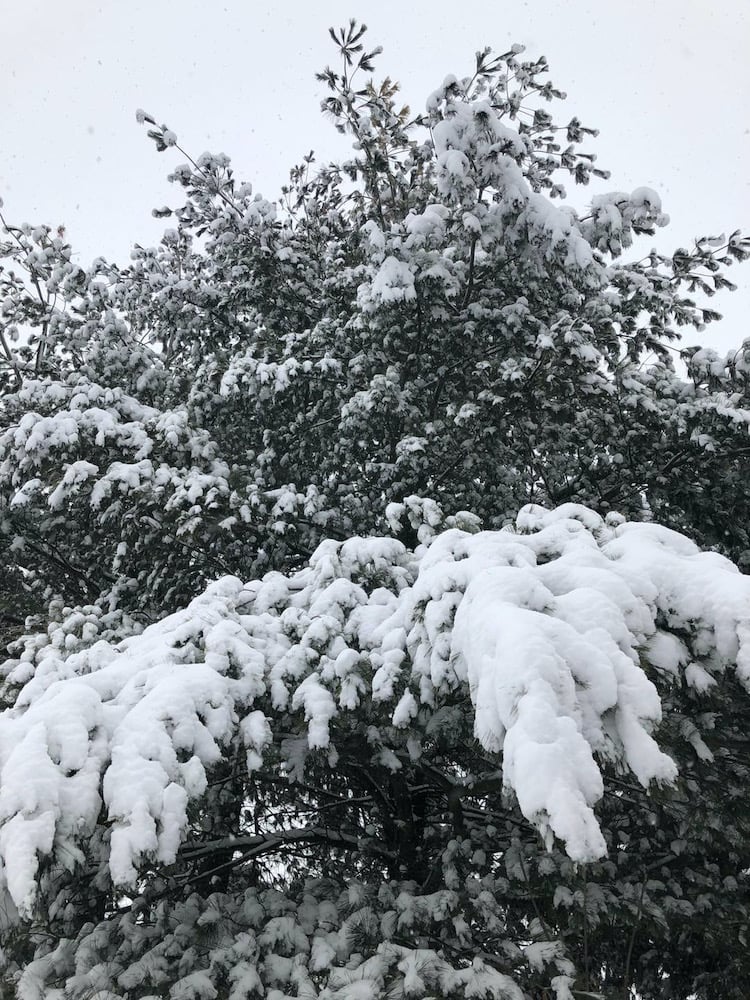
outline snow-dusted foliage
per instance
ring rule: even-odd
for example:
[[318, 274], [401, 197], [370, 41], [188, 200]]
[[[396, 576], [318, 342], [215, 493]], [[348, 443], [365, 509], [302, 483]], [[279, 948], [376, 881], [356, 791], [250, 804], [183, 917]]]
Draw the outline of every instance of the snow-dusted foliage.
[[21, 996], [224, 998], [511, 997], [637, 994], [646, 998], [744, 997], [750, 830], [745, 706], [747, 589], [742, 576], [708, 546], [750, 566], [750, 352], [677, 347], [680, 328], [696, 329], [719, 316], [691, 296], [727, 288], [726, 268], [750, 255], [746, 237], [704, 237], [669, 256], [642, 248], [643, 238], [669, 222], [655, 190], [594, 192], [585, 208], [568, 205], [564, 186], [607, 177], [582, 145], [596, 133], [547, 109], [565, 96], [548, 81], [546, 60], [481, 51], [470, 77], [446, 76], [419, 115], [399, 104], [396, 84], [368, 79], [374, 59], [355, 24], [334, 35], [342, 67], [323, 71], [324, 113], [353, 143], [349, 159], [320, 167], [307, 155], [275, 202], [236, 181], [226, 155], [187, 156], [171, 128], [138, 111], [158, 151], [189, 159], [172, 171], [178, 204], [154, 210], [170, 222], [158, 247], [135, 246], [128, 266], [78, 263], [62, 229], [0, 222], [0, 641], [17, 640], [5, 665], [0, 740], [1, 969]]
[[[655, 517], [737, 557], [750, 546], [745, 471], [749, 398], [745, 357], [690, 351], [689, 379], [676, 377], [669, 348], [680, 326], [701, 324], [715, 316], [688, 295], [729, 285], [723, 270], [749, 253], [744, 238], [700, 239], [693, 250], [622, 260], [634, 241], [668, 222], [657, 193], [646, 188], [595, 195], [583, 212], [566, 205], [563, 182], [605, 175], [579, 144], [594, 134], [575, 117], [559, 126], [546, 106], [563, 96], [548, 80], [545, 60], [524, 61], [517, 47], [497, 57], [481, 51], [471, 78], [447, 77], [418, 116], [396, 103], [397, 86], [364, 81], [373, 61], [353, 32], [340, 37], [344, 71], [325, 70], [325, 112], [354, 142], [350, 160], [316, 170], [311, 155], [293, 172], [280, 204], [272, 203], [234, 179], [227, 156], [206, 154], [176, 168], [170, 178], [185, 193], [183, 204], [155, 212], [175, 219], [157, 248], [136, 247], [127, 268], [97, 260], [86, 270], [75, 262], [63, 230], [4, 224], [0, 281], [0, 541], [14, 570], [5, 615], [18, 627], [15, 594], [42, 615], [51, 596], [153, 613], [176, 608], [221, 573], [253, 575], [300, 566], [323, 538], [384, 530], [386, 505], [413, 494], [434, 497], [446, 510], [469, 509], [497, 528], [527, 502], [581, 502], [638, 516], [646, 494]], [[172, 131], [139, 112], [159, 150], [177, 149]]]
[[[67, 929], [53, 948], [46, 937], [18, 982], [20, 996], [40, 996], [54, 984], [77, 996], [94, 989], [116, 994], [168, 986], [171, 996], [244, 996], [283, 987], [294, 995], [379, 996], [481, 995], [520, 1000], [537, 975], [563, 998], [579, 973], [562, 939], [541, 922], [509, 924], [507, 909], [524, 855], [515, 840], [536, 844], [540, 871], [568, 862], [594, 862], [621, 851], [598, 813], [603, 795], [618, 795], [619, 776], [640, 786], [644, 803], [654, 788], [668, 794], [681, 780], [672, 745], [660, 746], [661, 692], [684, 688], [699, 705], [730, 672], [750, 688], [750, 583], [731, 563], [659, 525], [601, 518], [586, 507], [567, 505], [553, 511], [530, 505], [519, 514], [516, 529], [490, 532], [449, 527], [411, 551], [391, 536], [322, 542], [308, 566], [287, 577], [275, 571], [252, 583], [223, 577], [187, 606], [134, 636], [100, 638], [100, 621], [84, 609], [68, 613], [44, 635], [28, 636], [3, 670], [10, 706], [0, 718], [0, 875], [8, 932], [25, 919]], [[703, 730], [722, 732], [699, 707], [679, 742], [700, 760], [712, 759]], [[210, 797], [224, 782], [231, 793], [228, 826], [214, 829]], [[80, 892], [92, 894], [103, 908], [98, 927], [70, 901]], [[394, 524], [420, 504], [411, 501], [388, 511]], [[489, 820], [494, 813], [510, 818], [515, 836]], [[487, 894], [501, 871], [506, 890]], [[298, 882], [299, 851], [310, 878]], [[494, 944], [473, 950], [486, 933]], [[199, 947], [202, 927], [212, 945]], [[340, 872], [337, 854], [350, 858]]]

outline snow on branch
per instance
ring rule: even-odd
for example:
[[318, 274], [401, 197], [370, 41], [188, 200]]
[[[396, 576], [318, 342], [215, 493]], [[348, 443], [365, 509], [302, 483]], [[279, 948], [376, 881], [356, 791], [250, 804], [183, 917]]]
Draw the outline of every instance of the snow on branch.
[[410, 551], [393, 538], [355, 538], [321, 543], [307, 567], [288, 577], [276, 572], [246, 584], [233, 577], [221, 578], [185, 609], [120, 642], [100, 640], [67, 654], [62, 625], [20, 643], [21, 655], [3, 666], [5, 697], [14, 703], [0, 715], [0, 878], [20, 912], [30, 914], [43, 859], [51, 857], [68, 867], [80, 863], [104, 806], [111, 829], [109, 869], [113, 884], [131, 885], [143, 861], [172, 864], [187, 836], [187, 805], [204, 794], [211, 771], [230, 745], [244, 747], [247, 770], [276, 769], [281, 776], [302, 778], [308, 757], [335, 767], [336, 743], [354, 712], [373, 719], [380, 728], [380, 760], [396, 768], [399, 730], [420, 730], [448, 699], [464, 698], [473, 708], [475, 738], [495, 759], [505, 787], [550, 845], [558, 837], [574, 861], [594, 860], [607, 852], [595, 813], [609, 766], [630, 770], [643, 785], [673, 782], [677, 766], [657, 745], [662, 703], [654, 681], [683, 682], [701, 694], [729, 667], [750, 688], [750, 583], [729, 561], [658, 525], [604, 520], [585, 507], [569, 504], [552, 511], [531, 505], [520, 512], [514, 530], [469, 532], [452, 527]]

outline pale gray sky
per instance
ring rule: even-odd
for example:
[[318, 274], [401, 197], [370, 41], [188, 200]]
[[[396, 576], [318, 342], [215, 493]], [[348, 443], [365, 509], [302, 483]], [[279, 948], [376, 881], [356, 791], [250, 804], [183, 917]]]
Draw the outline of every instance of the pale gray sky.
[[[378, 71], [400, 80], [407, 103], [421, 109], [427, 96], [450, 71], [461, 76], [472, 67], [474, 51], [487, 44], [500, 51], [516, 40], [526, 45], [529, 56], [547, 55], [553, 82], [569, 95], [558, 116], [577, 116], [602, 132], [591, 146], [613, 177], [599, 188], [629, 190], [644, 183], [658, 190], [673, 224], [658, 237], [660, 250], [690, 244], [691, 237], [750, 227], [750, 5], [747, 0], [598, 0], [518, 0], [514, 3], [381, 0], [259, 3], [252, 0], [100, 0], [0, 0], [3, 52], [0, 68], [0, 194], [13, 221], [64, 223], [82, 264], [99, 254], [122, 261], [133, 242], [154, 243], [164, 225], [150, 217], [151, 207], [176, 201], [177, 194], [163, 178], [181, 159], [173, 150], [159, 156], [134, 119], [140, 106], [176, 131], [181, 144], [195, 156], [206, 149], [231, 155], [238, 176], [272, 199], [286, 180], [289, 167], [313, 147], [322, 159], [338, 155], [337, 136], [318, 114], [322, 91], [313, 74], [334, 57], [326, 29], [354, 16], [370, 25], [370, 43], [384, 45]], [[701, 337], [724, 351], [750, 335], [750, 262], [731, 274], [740, 290], [713, 300], [726, 319]], [[569, 190], [573, 204], [584, 206], [593, 189]]]

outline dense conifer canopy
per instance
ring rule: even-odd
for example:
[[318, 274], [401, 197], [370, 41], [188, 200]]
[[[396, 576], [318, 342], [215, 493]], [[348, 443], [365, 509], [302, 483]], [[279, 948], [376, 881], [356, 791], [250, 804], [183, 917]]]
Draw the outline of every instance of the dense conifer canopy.
[[236, 182], [226, 155], [186, 156], [171, 128], [138, 111], [158, 151], [188, 158], [172, 172], [180, 203], [154, 212], [173, 221], [156, 248], [135, 247], [129, 265], [77, 264], [63, 232], [0, 220], [0, 546], [6, 571], [0, 589], [0, 627], [10, 655], [0, 669], [0, 966], [6, 991], [24, 1000], [168, 996], [178, 1000], [471, 998], [744, 997], [750, 845], [746, 700], [750, 686], [750, 581], [739, 572], [750, 562], [748, 464], [750, 345], [725, 357], [680, 341], [718, 318], [703, 298], [729, 286], [727, 268], [750, 255], [746, 237], [703, 237], [670, 256], [641, 247], [668, 219], [652, 189], [594, 195], [584, 213], [567, 206], [564, 185], [604, 175], [587, 147], [596, 133], [555, 110], [564, 95], [549, 82], [545, 60], [481, 51], [469, 77], [446, 77], [419, 114], [402, 105], [395, 82], [376, 78], [363, 26], [332, 31], [338, 62], [324, 71], [324, 114], [353, 144], [349, 160], [321, 166], [307, 155], [275, 202]]

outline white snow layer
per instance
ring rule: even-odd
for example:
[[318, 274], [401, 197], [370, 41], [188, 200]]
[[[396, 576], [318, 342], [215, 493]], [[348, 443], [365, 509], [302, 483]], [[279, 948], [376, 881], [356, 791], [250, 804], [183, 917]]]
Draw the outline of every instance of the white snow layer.
[[607, 523], [586, 508], [569, 504], [551, 512], [532, 505], [520, 512], [515, 530], [471, 533], [451, 528], [411, 553], [391, 537], [322, 542], [307, 567], [290, 578], [276, 572], [247, 584], [229, 576], [212, 585], [185, 609], [115, 645], [102, 641], [71, 653], [55, 630], [27, 642], [24, 654], [3, 666], [7, 690], [18, 689], [15, 705], [0, 714], [0, 877], [22, 913], [32, 909], [40, 857], [51, 855], [67, 866], [83, 860], [82, 847], [97, 825], [103, 804], [111, 823], [110, 870], [115, 884], [132, 884], [142, 858], [174, 862], [185, 830], [187, 804], [205, 791], [207, 768], [219, 760], [232, 740], [244, 742], [249, 769], [260, 767], [280, 718], [287, 733], [291, 716], [306, 738], [298, 765], [311, 750], [333, 750], [337, 716], [371, 705], [386, 706], [394, 726], [403, 728], [463, 690], [474, 706], [476, 737], [488, 752], [497, 753], [504, 783], [517, 797], [521, 811], [547, 839], [561, 838], [571, 858], [582, 862], [602, 856], [606, 847], [593, 809], [604, 791], [599, 761], [611, 760], [629, 768], [642, 784], [673, 781], [677, 768], [654, 742], [661, 711], [658, 691], [647, 675], [706, 691], [728, 666], [750, 688], [750, 582], [729, 561], [654, 523]]

